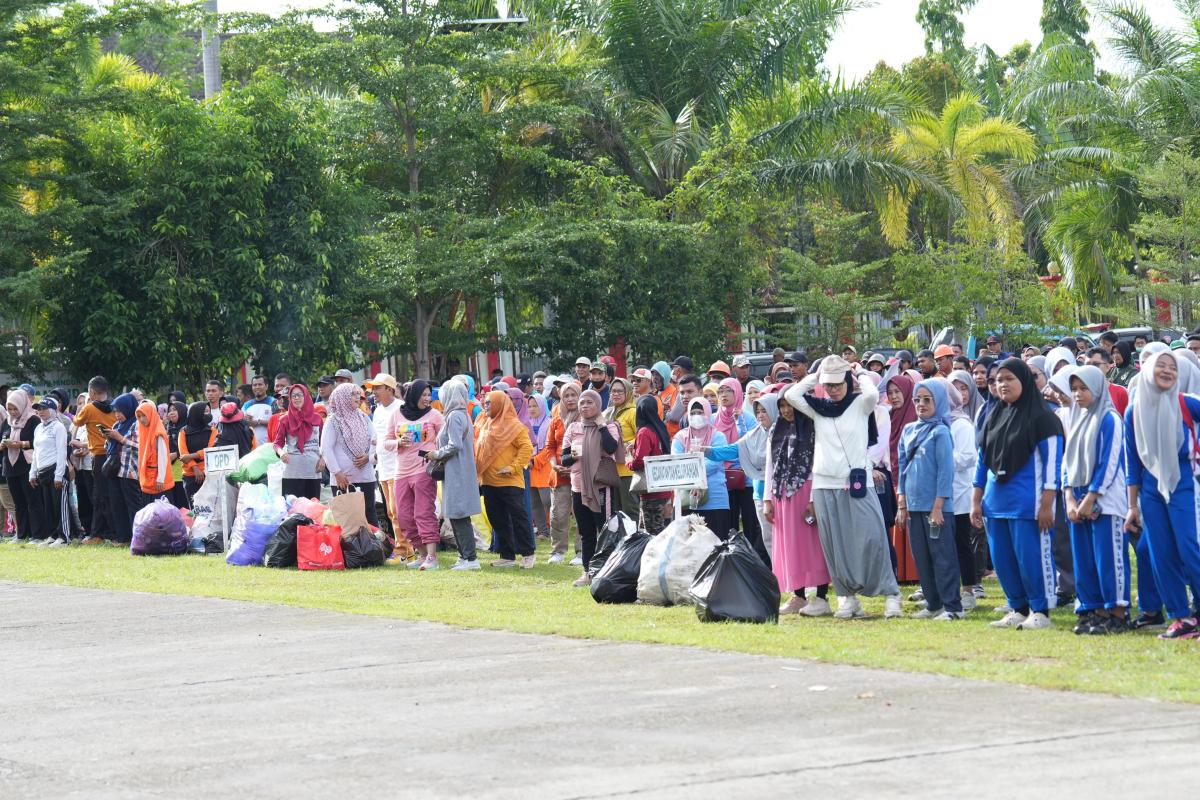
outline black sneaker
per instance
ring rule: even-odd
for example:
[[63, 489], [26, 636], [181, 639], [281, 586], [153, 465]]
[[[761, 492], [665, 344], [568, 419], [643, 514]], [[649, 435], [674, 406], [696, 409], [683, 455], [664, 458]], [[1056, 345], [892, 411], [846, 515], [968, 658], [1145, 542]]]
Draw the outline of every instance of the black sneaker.
[[1174, 620], [1170, 625], [1166, 632], [1158, 635], [1158, 638], [1166, 640], [1173, 639], [1194, 639], [1200, 637], [1200, 624], [1198, 624], [1196, 617], [1187, 617]]
[[1056, 608], [1068, 608], [1073, 604], [1075, 597], [1074, 595], [1069, 593], [1057, 592], [1056, 595]]
[[1143, 614], [1131, 622], [1129, 626], [1132, 630], [1137, 630], [1145, 628], [1155, 628], [1164, 626], [1166, 621], [1162, 612], [1147, 614]]
[[1094, 611], [1088, 611], [1079, 615], [1077, 624], [1074, 626], [1073, 631], [1076, 635], [1081, 635], [1090, 632], [1090, 628], [1098, 621], [1097, 616]]
[[1118, 634], [1128, 632], [1131, 630], [1130, 622], [1127, 617], [1108, 616], [1105, 621], [1105, 625], [1108, 633]]

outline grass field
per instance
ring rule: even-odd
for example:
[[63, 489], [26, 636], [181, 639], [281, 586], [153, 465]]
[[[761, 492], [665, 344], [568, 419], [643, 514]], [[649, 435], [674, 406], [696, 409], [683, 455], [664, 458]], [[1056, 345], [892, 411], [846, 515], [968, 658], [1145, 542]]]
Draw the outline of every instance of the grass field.
[[[1003, 601], [995, 581], [987, 583], [988, 598], [964, 622], [942, 623], [911, 619], [883, 620], [881, 599], [864, 600], [870, 619], [850, 621], [785, 616], [779, 625], [701, 624], [691, 607], [600, 606], [584, 590], [570, 587], [578, 568], [544, 565], [544, 551], [535, 570], [505, 570], [416, 572], [397, 566], [362, 571], [318, 572], [230, 567], [219, 557], [136, 558], [123, 549], [102, 547], [53, 550], [6, 544], [0, 548], [0, 579], [117, 590], [218, 597], [474, 627], [585, 638], [674, 644], [745, 653], [795, 657], [905, 671], [918, 671], [1055, 688], [1200, 703], [1200, 641], [1161, 642], [1149, 632], [1102, 637], [1074, 636], [1070, 630], [1075, 616], [1067, 609], [1054, 612], [1055, 630], [1040, 632], [990, 629], [994, 606]], [[453, 552], [440, 556], [443, 568], [453, 562]], [[915, 610], [913, 604], [905, 603], [906, 614]]]

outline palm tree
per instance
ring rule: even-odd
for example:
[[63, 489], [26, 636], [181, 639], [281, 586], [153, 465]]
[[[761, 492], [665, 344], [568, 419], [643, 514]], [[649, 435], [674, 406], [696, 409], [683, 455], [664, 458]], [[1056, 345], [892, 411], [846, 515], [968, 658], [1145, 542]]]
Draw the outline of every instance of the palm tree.
[[[893, 134], [891, 146], [894, 152], [938, 175], [955, 199], [947, 211], [946, 240], [953, 240], [957, 208], [961, 207], [968, 234], [975, 238], [994, 226], [1002, 231], [1014, 231], [1019, 219], [1016, 198], [1010, 183], [998, 162], [1031, 160], [1036, 151], [1035, 140], [1029, 131], [1006, 119], [988, 116], [980, 98], [964, 92], [948, 101], [938, 117], [924, 111], [915, 113]], [[913, 193], [893, 190], [883, 211], [882, 226], [886, 239], [895, 246], [902, 246], [908, 239], [909, 211], [914, 198]]]

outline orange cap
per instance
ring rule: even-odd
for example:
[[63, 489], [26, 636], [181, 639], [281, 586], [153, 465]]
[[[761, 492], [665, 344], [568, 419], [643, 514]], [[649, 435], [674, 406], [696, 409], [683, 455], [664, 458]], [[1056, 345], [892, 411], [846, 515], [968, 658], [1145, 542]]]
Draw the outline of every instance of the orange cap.
[[947, 345], [939, 345], [934, 352], [934, 358], [939, 359], [945, 357], [952, 357], [956, 354], [953, 348]]

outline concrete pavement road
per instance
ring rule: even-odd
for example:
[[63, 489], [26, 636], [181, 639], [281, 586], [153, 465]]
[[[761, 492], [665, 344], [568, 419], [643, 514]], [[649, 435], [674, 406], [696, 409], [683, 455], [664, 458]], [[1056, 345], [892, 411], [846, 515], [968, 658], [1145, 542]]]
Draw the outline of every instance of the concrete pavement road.
[[1179, 796], [1200, 744], [1200, 708], [774, 658], [476, 630], [210, 599], [0, 583], [0, 798], [21, 798], [573, 798], [884, 797], [891, 798], [986, 797]]

